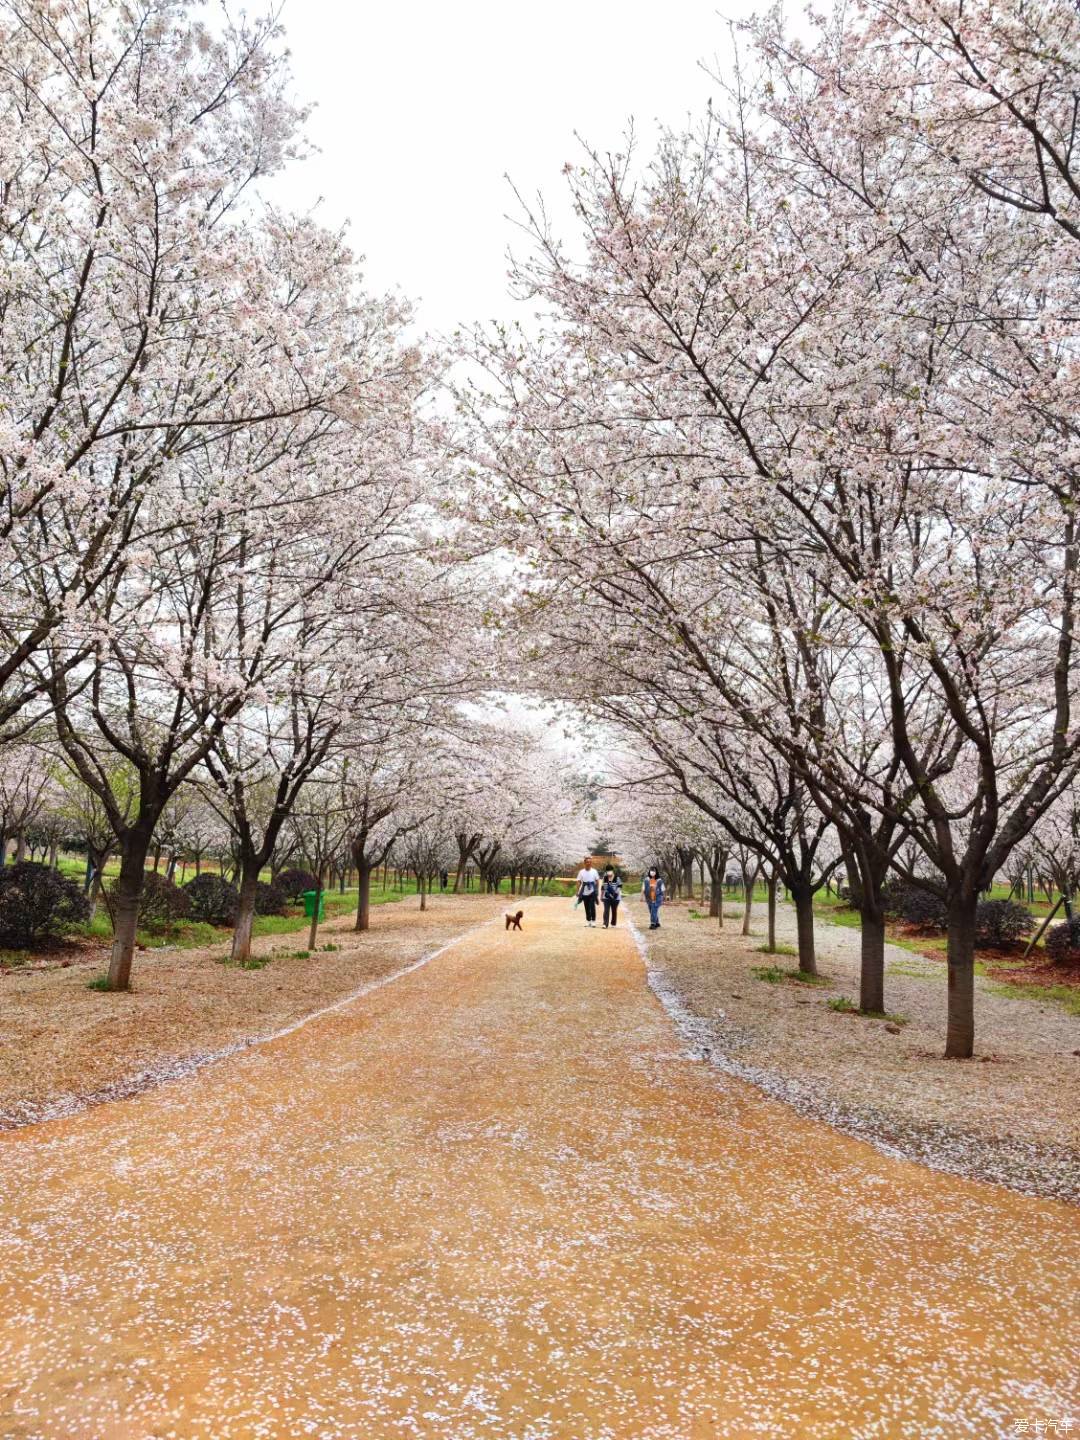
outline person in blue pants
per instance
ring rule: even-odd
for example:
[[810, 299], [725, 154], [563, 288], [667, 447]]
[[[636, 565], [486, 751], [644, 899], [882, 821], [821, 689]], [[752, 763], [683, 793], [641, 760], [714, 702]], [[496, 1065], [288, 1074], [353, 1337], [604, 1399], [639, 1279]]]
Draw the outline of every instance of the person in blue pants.
[[659, 914], [665, 895], [665, 887], [656, 867], [651, 867], [643, 880], [642, 893], [650, 913], [650, 929], [660, 928]]

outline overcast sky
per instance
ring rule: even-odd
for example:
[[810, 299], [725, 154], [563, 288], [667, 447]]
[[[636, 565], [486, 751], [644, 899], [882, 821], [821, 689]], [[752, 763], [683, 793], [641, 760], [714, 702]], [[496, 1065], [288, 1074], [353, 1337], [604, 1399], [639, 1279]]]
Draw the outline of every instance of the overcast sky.
[[[656, 121], [678, 126], [690, 111], [699, 113], [715, 88], [697, 63], [727, 52], [726, 28], [713, 0], [668, 0], [663, 6], [624, 0], [458, 0], [368, 4], [333, 0], [288, 0], [283, 11], [299, 95], [317, 103], [308, 131], [321, 152], [274, 186], [273, 195], [304, 209], [322, 196], [319, 214], [326, 224], [349, 220], [353, 248], [366, 256], [367, 284], [378, 291], [395, 286], [418, 302], [422, 329], [446, 333], [459, 322], [513, 315], [506, 291], [506, 253], [514, 228], [505, 216], [515, 208], [506, 174], [528, 195], [542, 189], [556, 216], [564, 217], [562, 164], [578, 155], [575, 130], [601, 149], [617, 149], [629, 118], [642, 138], [656, 134]], [[748, 14], [752, 0], [734, 0], [724, 14]]]

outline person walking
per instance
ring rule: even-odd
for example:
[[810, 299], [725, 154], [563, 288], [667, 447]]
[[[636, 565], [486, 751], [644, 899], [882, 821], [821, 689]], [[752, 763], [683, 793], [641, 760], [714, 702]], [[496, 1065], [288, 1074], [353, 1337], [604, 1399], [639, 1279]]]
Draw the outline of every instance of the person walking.
[[577, 877], [577, 899], [585, 906], [586, 926], [595, 928], [597, 904], [600, 888], [600, 878], [599, 873], [592, 864], [590, 857], [586, 857]]
[[651, 867], [643, 879], [642, 892], [650, 914], [650, 929], [660, 928], [659, 913], [665, 897], [665, 887], [656, 867]]
[[617, 916], [618, 908], [622, 895], [622, 881], [612, 869], [608, 869], [604, 875], [601, 890], [601, 896], [603, 904], [603, 928], [617, 927]]

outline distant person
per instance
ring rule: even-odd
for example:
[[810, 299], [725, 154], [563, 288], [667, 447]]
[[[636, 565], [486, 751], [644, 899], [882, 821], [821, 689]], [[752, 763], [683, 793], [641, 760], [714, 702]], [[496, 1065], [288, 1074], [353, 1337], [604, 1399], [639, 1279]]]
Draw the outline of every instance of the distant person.
[[650, 929], [660, 928], [659, 913], [665, 897], [665, 887], [656, 867], [651, 867], [644, 878], [642, 885], [642, 893], [648, 908], [650, 916]]
[[587, 856], [577, 877], [577, 899], [584, 905], [587, 926], [595, 928], [597, 904], [600, 888], [600, 874], [593, 866], [590, 860]]
[[603, 904], [603, 928], [617, 927], [617, 916], [618, 908], [622, 895], [622, 882], [613, 869], [608, 869], [604, 875], [601, 890], [601, 896]]

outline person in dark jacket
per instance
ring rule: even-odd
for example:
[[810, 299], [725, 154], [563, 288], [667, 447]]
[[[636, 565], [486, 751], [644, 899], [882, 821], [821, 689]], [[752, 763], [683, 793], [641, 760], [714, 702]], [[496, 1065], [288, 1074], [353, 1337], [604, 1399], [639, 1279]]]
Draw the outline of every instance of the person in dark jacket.
[[622, 895], [622, 881], [613, 870], [609, 869], [605, 872], [601, 889], [601, 896], [603, 903], [603, 928], [609, 928], [609, 923], [612, 928], [617, 927], [617, 916], [618, 908]]
[[651, 867], [644, 878], [642, 885], [642, 893], [649, 910], [650, 918], [650, 929], [660, 928], [659, 914], [665, 895], [665, 887], [656, 867]]

